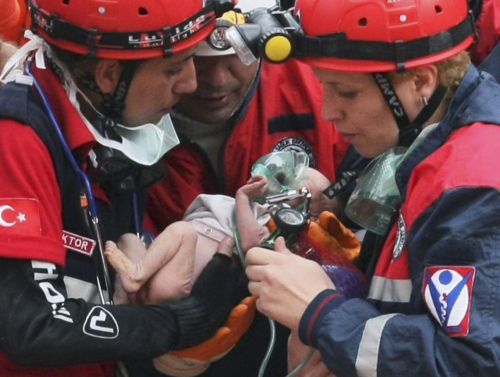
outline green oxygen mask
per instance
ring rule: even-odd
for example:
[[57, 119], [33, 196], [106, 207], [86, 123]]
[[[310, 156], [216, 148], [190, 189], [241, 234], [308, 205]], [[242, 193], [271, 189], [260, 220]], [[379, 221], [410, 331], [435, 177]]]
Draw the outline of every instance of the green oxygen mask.
[[262, 197], [257, 199], [257, 202], [263, 204], [268, 196], [279, 194], [288, 191], [296, 189], [304, 177], [309, 163], [309, 158], [307, 154], [303, 152], [285, 151], [279, 152], [272, 152], [261, 157], [253, 165], [251, 171], [251, 176], [261, 175], [266, 177], [268, 182], [267, 188]]
[[356, 186], [346, 206], [345, 213], [354, 222], [370, 231], [380, 235], [384, 235], [390, 227], [392, 218], [398, 209], [401, 203], [401, 196], [395, 180], [395, 173], [399, 164], [404, 158], [407, 148], [399, 147], [391, 149], [372, 160], [360, 175]]

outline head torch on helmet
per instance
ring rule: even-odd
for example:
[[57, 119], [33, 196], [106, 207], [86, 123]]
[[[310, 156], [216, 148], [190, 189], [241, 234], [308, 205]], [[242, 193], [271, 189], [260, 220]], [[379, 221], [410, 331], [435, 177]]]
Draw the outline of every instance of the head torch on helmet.
[[281, 63], [291, 57], [293, 50], [293, 39], [289, 30], [296, 29], [298, 25], [290, 12], [285, 12], [277, 10], [277, 8], [257, 8], [246, 14], [246, 24], [234, 25], [226, 31], [226, 37], [229, 42], [245, 65], [249, 65], [261, 56], [273, 63]]
[[241, 13], [232, 10], [224, 13], [221, 17], [216, 20], [215, 28], [209, 36], [207, 40], [208, 45], [215, 50], [220, 51], [224, 51], [230, 49], [231, 45], [226, 37], [226, 31], [234, 25], [239, 25], [245, 23], [245, 16]]

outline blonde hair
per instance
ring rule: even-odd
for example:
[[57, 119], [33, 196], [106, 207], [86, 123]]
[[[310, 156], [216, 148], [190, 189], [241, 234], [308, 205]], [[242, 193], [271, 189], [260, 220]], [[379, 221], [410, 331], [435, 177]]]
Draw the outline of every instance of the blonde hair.
[[[449, 102], [455, 94], [458, 87], [462, 81], [471, 60], [468, 52], [463, 51], [456, 55], [435, 64], [438, 72], [438, 83], [447, 87], [448, 89], [444, 101]], [[391, 80], [398, 81], [415, 75], [416, 68], [401, 73], [391, 72], [389, 76]]]
[[468, 52], [463, 51], [458, 54], [448, 59], [443, 61], [436, 64], [438, 71], [438, 79], [439, 83], [443, 85], [448, 87], [448, 91], [446, 95], [445, 100], [451, 100], [464, 77], [468, 66], [471, 60]]

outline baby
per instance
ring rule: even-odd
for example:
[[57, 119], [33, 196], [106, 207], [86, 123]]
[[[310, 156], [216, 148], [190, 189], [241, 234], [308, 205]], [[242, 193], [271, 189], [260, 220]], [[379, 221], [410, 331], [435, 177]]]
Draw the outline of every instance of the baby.
[[[122, 236], [117, 245], [111, 241], [107, 241], [105, 254], [111, 264], [116, 270], [125, 294], [115, 294], [115, 302], [152, 303], [178, 299], [189, 294], [193, 284], [203, 268], [216, 252], [220, 242], [233, 235], [233, 212], [235, 212], [242, 252], [260, 244], [269, 237], [270, 232], [265, 225], [270, 219], [265, 207], [254, 202], [265, 194], [268, 187], [268, 181], [265, 176], [255, 175], [237, 191], [235, 198], [219, 195], [199, 195], [189, 207], [182, 221], [171, 224], [156, 238], [147, 250], [139, 239], [133, 233]], [[330, 184], [328, 178], [313, 168], [306, 168], [298, 187], [306, 187], [312, 195], [310, 206], [311, 218], [316, 219], [325, 211], [336, 212], [337, 206], [336, 202], [327, 199], [322, 193]], [[167, 355], [163, 360], [155, 360], [156, 369], [173, 375], [173, 367], [187, 368], [182, 360]], [[304, 346], [293, 334], [288, 345], [290, 355], [302, 355], [308, 347]], [[184, 376], [195, 376], [208, 368], [208, 363], [196, 364], [195, 360], [189, 360], [189, 373], [184, 372]], [[294, 207], [298, 202], [290, 203]]]
[[[176, 222], [167, 227], [151, 244], [147, 250], [140, 239], [134, 234], [122, 235], [117, 245], [109, 240], [106, 244], [105, 255], [118, 274], [120, 284], [116, 284], [114, 299], [116, 303], [131, 303], [146, 304], [179, 299], [189, 294], [194, 283], [203, 269], [216, 252], [223, 242], [232, 241], [233, 227], [233, 214], [236, 209], [243, 247], [258, 246], [270, 233], [264, 225], [268, 220], [268, 215], [259, 216], [265, 212], [265, 207], [253, 203], [253, 199], [264, 194], [267, 180], [261, 176], [255, 176], [236, 192], [236, 198], [220, 195], [199, 195], [191, 204], [185, 214], [183, 221]], [[167, 354], [153, 360], [154, 367], [164, 374], [181, 377], [195, 377], [209, 368], [211, 362], [216, 360], [229, 351], [229, 349], [208, 358], [196, 359], [176, 356]], [[253, 311], [249, 318], [253, 318]]]
[[[256, 175], [237, 191], [235, 198], [221, 195], [199, 195], [188, 208], [183, 220], [172, 224], [159, 234], [147, 250], [135, 234], [126, 234], [121, 237], [117, 245], [111, 241], [106, 242], [105, 255], [117, 273], [122, 287], [127, 295], [120, 294], [118, 286], [115, 299], [117, 303], [131, 302], [145, 304], [180, 299], [188, 294], [201, 271], [216, 252], [220, 242], [233, 234], [233, 213], [235, 209], [242, 250], [245, 251], [262, 243], [269, 235], [269, 229], [263, 225], [269, 220], [265, 207], [253, 201], [262, 196], [267, 187], [267, 178]], [[300, 186], [308, 189], [313, 195], [310, 208], [312, 216], [317, 217], [324, 209], [333, 211], [335, 204], [322, 198], [321, 192], [331, 183], [322, 173], [308, 167]]]
[[268, 216], [263, 215], [266, 207], [253, 204], [252, 199], [262, 195], [266, 187], [266, 179], [260, 175], [250, 178], [247, 184], [238, 190], [235, 198], [221, 195], [199, 195], [188, 208], [183, 220], [169, 225], [152, 243], [147, 250], [140, 239], [135, 234], [126, 234], [121, 237], [117, 245], [111, 241], [106, 242], [105, 255], [118, 274], [121, 285], [128, 297], [124, 297], [117, 292], [115, 299], [119, 304], [127, 301], [144, 304], [180, 299], [189, 294], [194, 283], [202, 270], [216, 252], [219, 245], [225, 238], [232, 237], [233, 231], [233, 213], [236, 207], [239, 229], [244, 250], [258, 245], [269, 236], [269, 232], [263, 224], [268, 221]]

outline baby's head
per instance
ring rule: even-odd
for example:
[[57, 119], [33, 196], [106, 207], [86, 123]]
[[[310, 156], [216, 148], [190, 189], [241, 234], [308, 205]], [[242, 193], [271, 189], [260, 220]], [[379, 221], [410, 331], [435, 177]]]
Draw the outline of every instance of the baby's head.
[[305, 172], [309, 162], [309, 158], [307, 154], [303, 152], [282, 151], [280, 152], [273, 152], [263, 156], [254, 163], [251, 170], [252, 177], [259, 176], [264, 176], [267, 181], [266, 189], [262, 196], [265, 197], [286, 191], [296, 189], [299, 183], [304, 177]]
[[[306, 187], [312, 195], [310, 210], [313, 217], [318, 217], [321, 212], [326, 211], [337, 213], [337, 201], [328, 199], [322, 192], [331, 185], [328, 178], [318, 171], [308, 167], [309, 161], [308, 154], [301, 152], [283, 151], [281, 152], [273, 152], [262, 157], [253, 165], [251, 174], [253, 179], [260, 176], [265, 178], [258, 180], [262, 183], [264, 179], [266, 183], [265, 187], [261, 187], [260, 198], [251, 198], [262, 203], [267, 196], [277, 194], [281, 192]], [[298, 205], [304, 200], [298, 199], [288, 203], [293, 207]]]
[[314, 218], [318, 218], [323, 211], [327, 211], [337, 213], [338, 207], [337, 201], [329, 199], [323, 192], [331, 184], [328, 178], [317, 170], [312, 168], [307, 167], [305, 171], [304, 177], [299, 183], [297, 187], [299, 188], [306, 187], [308, 191], [312, 194], [310, 209], [311, 215]]
[[[329, 179], [317, 170], [308, 167], [309, 161], [308, 154], [301, 152], [284, 151], [280, 152], [272, 152], [258, 159], [254, 164], [251, 172], [252, 176], [263, 176], [268, 180], [262, 198], [285, 191], [305, 187], [311, 192], [312, 196], [310, 209], [312, 217], [318, 217], [321, 212], [326, 211], [337, 213], [338, 209], [337, 200], [330, 200], [321, 192], [331, 185]], [[298, 205], [301, 199], [288, 203], [293, 206]], [[263, 200], [256, 200], [263, 203]]]

